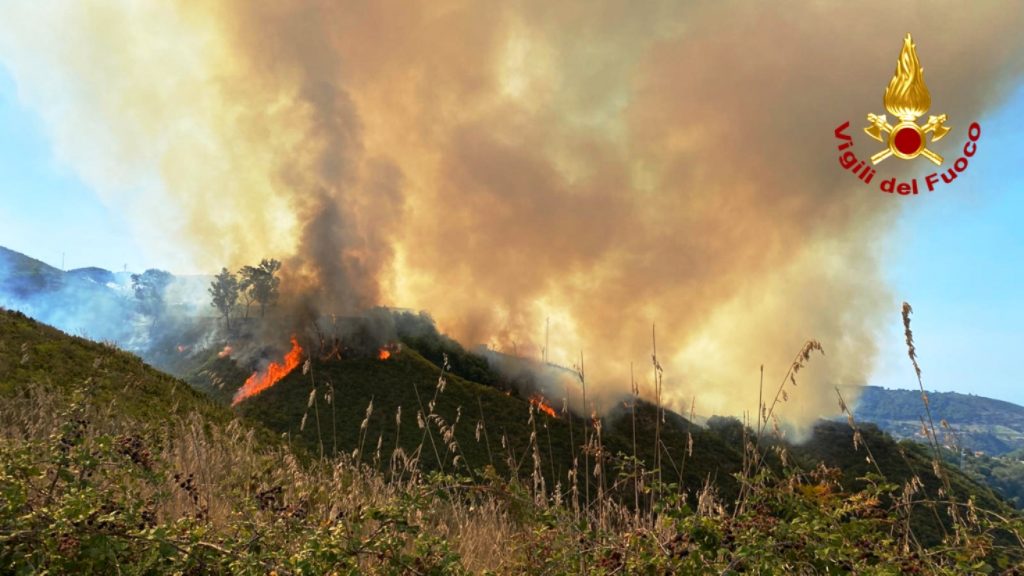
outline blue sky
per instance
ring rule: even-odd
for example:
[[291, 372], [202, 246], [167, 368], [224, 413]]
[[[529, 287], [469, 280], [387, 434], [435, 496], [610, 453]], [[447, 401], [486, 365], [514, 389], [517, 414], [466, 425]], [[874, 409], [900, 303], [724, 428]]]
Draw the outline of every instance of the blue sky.
[[66, 268], [98, 266], [113, 270], [136, 269], [147, 265], [134, 241], [129, 225], [121, 215], [105, 206], [91, 189], [82, 183], [70, 169], [56, 158], [41, 119], [18, 97], [17, 88], [7, 71], [0, 65], [0, 200], [0, 245], [24, 253], [60, 268], [63, 253]]
[[[1001, 107], [980, 120], [982, 131], [978, 152], [964, 173], [954, 184], [941, 186], [935, 194], [907, 203], [884, 258], [886, 274], [896, 298], [910, 302], [914, 308], [912, 325], [927, 389], [950, 390], [987, 396], [1024, 404], [1024, 388], [1017, 354], [1024, 344], [1024, 305], [1022, 288], [1024, 259], [1024, 178], [1020, 169], [1024, 164], [1024, 149], [1019, 142], [1019, 117], [1024, 111], [1024, 88], [1019, 87]], [[902, 326], [897, 308], [879, 344], [884, 348], [872, 383], [889, 387], [912, 387], [916, 384], [903, 341]]]
[[[1021, 300], [1021, 267], [1024, 262], [1024, 194], [1024, 180], [1019, 169], [1024, 163], [1024, 148], [1018, 142], [1017, 119], [1024, 111], [1024, 88], [1014, 91], [1003, 106], [981, 120], [983, 130], [978, 153], [961, 179], [923, 198], [892, 198], [906, 203], [897, 228], [889, 237], [883, 262], [895, 298], [911, 302], [915, 309], [913, 323], [926, 388], [979, 394], [1024, 404], [1017, 353], [1024, 341], [1024, 304]], [[7, 72], [0, 69], [0, 244], [60, 267], [63, 253], [66, 267], [99, 266], [115, 270], [140, 270], [154, 263], [147, 262], [123, 216], [107, 206], [56, 157], [40, 118], [18, 98], [17, 88]], [[917, 386], [904, 347], [898, 306], [879, 333], [880, 353], [872, 384], [904, 388]], [[956, 130], [949, 137], [962, 138], [964, 130]]]

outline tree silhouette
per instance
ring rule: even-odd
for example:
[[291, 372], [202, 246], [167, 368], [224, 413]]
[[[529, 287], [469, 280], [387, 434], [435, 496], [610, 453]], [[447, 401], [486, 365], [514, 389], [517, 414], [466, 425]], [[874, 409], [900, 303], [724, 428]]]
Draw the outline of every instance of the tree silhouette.
[[246, 318], [248, 314], [248, 305], [252, 302], [259, 304], [261, 318], [265, 316], [266, 308], [276, 303], [279, 293], [280, 278], [276, 275], [282, 264], [274, 259], [262, 259], [258, 267], [244, 266], [239, 272], [241, 279], [239, 287], [246, 300]]
[[173, 275], [169, 272], [157, 269], [148, 269], [143, 274], [131, 274], [132, 287], [135, 297], [138, 301], [140, 311], [153, 319], [153, 325], [162, 316], [166, 309], [165, 294], [167, 288], [173, 279]]
[[222, 268], [222, 270], [211, 284], [208, 290], [212, 298], [211, 305], [217, 309], [223, 317], [225, 322], [225, 328], [230, 331], [230, 315], [239, 298], [239, 282], [236, 276], [226, 268]]

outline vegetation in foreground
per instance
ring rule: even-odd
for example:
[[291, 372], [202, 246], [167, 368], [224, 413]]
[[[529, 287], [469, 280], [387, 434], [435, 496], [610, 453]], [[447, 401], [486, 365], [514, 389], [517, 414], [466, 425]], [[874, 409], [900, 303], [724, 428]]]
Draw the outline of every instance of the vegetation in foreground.
[[[442, 442], [453, 465], [449, 472], [424, 472], [417, 452], [366, 446], [365, 450], [383, 453], [376, 463], [360, 454], [308, 459], [217, 405], [113, 348], [64, 337], [17, 314], [0, 313], [0, 567], [7, 573], [238, 574], [566, 574], [685, 573], [704, 574], [947, 574], [1019, 572], [1024, 522], [1010, 510], [958, 498], [948, 470], [936, 457], [931, 468], [900, 483], [891, 481], [871, 451], [875, 439], [850, 418], [852, 437], [874, 470], [864, 475], [861, 487], [849, 490], [837, 469], [801, 466], [783, 455], [784, 445], [771, 441], [772, 404], [754, 429], [740, 429], [745, 450], [736, 498], [722, 498], [711, 483], [701, 487], [661, 484], [656, 473], [625, 457], [607, 469], [574, 467], [554, 487], [542, 481], [540, 444], [531, 438], [528, 465], [520, 472], [484, 468], [470, 474], [453, 463], [460, 453], [457, 439], [435, 419], [426, 418], [422, 429]], [[919, 512], [947, 515], [949, 529], [938, 544], [923, 546], [911, 520]], [[609, 486], [626, 486], [636, 501], [599, 494], [589, 500], [579, 498], [580, 480], [603, 475]], [[602, 464], [601, 421], [593, 422], [584, 449]], [[796, 357], [793, 372], [810, 359], [811, 346]], [[70, 358], [65, 365], [50, 365], [58, 357]], [[529, 425], [536, 425], [538, 414], [529, 411]]]

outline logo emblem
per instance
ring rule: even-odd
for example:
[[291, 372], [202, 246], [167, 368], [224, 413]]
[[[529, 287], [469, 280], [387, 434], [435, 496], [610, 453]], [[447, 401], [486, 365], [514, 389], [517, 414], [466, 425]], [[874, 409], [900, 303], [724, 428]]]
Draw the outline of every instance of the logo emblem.
[[865, 132], [876, 140], [887, 144], [887, 148], [871, 156], [871, 164], [877, 164], [892, 155], [907, 160], [923, 156], [937, 165], [942, 165], [944, 157], [926, 148], [925, 134], [931, 133], [931, 142], [937, 142], [950, 131], [950, 127], [944, 125], [948, 115], [930, 116], [923, 126], [917, 125], [917, 119], [927, 112], [931, 104], [930, 94], [924, 81], [923, 70], [917, 57], [916, 48], [909, 32], [904, 40], [894, 75], [885, 92], [883, 100], [885, 109], [900, 121], [894, 126], [888, 123], [886, 115], [867, 114], [867, 119], [870, 125], [864, 128]]

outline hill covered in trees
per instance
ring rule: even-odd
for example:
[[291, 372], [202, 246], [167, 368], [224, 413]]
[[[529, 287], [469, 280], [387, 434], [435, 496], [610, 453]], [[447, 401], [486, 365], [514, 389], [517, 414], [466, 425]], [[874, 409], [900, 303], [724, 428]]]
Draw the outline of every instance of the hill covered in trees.
[[[973, 452], [982, 452], [991, 456], [998, 456], [1024, 448], [1024, 407], [1012, 403], [974, 395], [955, 392], [928, 392], [928, 400], [933, 415], [937, 422], [944, 420], [949, 425], [946, 431], [946, 444], [955, 450], [961, 448]], [[893, 390], [870, 386], [863, 388], [855, 410], [858, 419], [875, 423], [882, 429], [898, 438], [921, 438], [922, 418], [927, 420], [920, 392], [913, 390]]]

